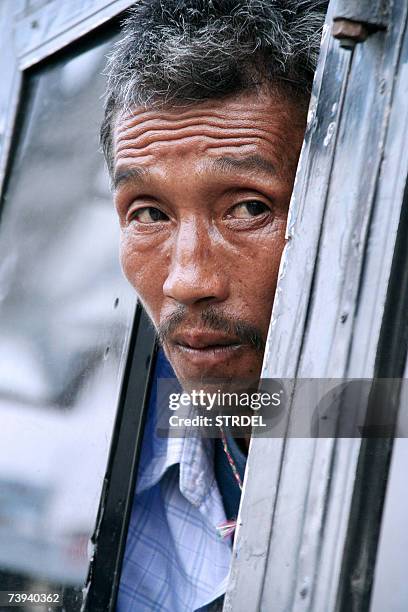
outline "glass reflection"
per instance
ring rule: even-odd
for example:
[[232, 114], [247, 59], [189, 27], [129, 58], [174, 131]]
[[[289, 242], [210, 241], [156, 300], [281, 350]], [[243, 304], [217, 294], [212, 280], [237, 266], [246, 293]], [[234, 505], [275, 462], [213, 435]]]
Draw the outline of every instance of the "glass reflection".
[[[88, 569], [88, 541], [93, 530], [99, 501], [135, 305], [135, 298], [122, 276], [118, 260], [118, 229], [98, 142], [98, 132], [102, 111], [103, 78], [101, 72], [110, 43], [105, 42], [75, 57], [53, 64], [29, 76], [25, 93], [23, 120], [4, 201], [0, 230], [0, 589], [65, 588], [64, 607], [70, 612], [80, 609], [81, 591]], [[42, 611], [37, 604], [32, 610]]]

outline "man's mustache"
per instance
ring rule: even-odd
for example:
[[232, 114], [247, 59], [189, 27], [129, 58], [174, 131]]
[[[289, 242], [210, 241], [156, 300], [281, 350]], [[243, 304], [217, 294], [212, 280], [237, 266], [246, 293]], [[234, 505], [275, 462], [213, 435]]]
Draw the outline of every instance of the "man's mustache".
[[[234, 337], [241, 344], [248, 345], [259, 352], [264, 351], [265, 347], [265, 341], [259, 328], [244, 321], [237, 318], [227, 317], [218, 312], [211, 306], [200, 312], [198, 321], [204, 325], [204, 328], [208, 330], [219, 331]], [[161, 324], [158, 326], [157, 331], [159, 341], [162, 345], [185, 323], [189, 324], [189, 314], [186, 307], [181, 305]]]

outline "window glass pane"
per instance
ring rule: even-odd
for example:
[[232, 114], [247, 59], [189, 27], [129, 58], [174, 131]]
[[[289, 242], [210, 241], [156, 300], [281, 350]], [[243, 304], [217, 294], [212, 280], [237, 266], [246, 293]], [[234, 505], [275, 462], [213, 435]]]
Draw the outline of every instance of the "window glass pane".
[[104, 83], [101, 73], [111, 43], [106, 41], [77, 54], [54, 62], [27, 77], [21, 127], [4, 201], [0, 230], [0, 590], [64, 587], [66, 608], [71, 612], [80, 608], [81, 590], [87, 574], [89, 551], [88, 541], [94, 527], [106, 464], [135, 305], [135, 297], [122, 276], [118, 259], [118, 228], [98, 141]]

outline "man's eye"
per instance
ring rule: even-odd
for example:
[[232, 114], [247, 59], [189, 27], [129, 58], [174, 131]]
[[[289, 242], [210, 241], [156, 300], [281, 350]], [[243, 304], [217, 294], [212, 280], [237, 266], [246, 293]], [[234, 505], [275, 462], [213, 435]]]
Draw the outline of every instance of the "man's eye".
[[270, 211], [269, 207], [260, 201], [254, 200], [253, 201], [249, 201], [238, 204], [232, 208], [231, 213], [232, 218], [249, 219], [260, 215]]
[[135, 220], [141, 223], [147, 224], [162, 221], [168, 220], [168, 216], [158, 209], [154, 207], [145, 207], [137, 210], [132, 214], [131, 221]]

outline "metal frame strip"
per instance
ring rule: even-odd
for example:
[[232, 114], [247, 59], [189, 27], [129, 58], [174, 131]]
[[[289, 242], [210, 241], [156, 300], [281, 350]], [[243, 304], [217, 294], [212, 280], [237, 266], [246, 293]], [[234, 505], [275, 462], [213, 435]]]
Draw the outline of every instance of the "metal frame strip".
[[115, 424], [104, 488], [102, 493], [98, 518], [92, 541], [94, 545], [94, 556], [91, 562], [82, 611], [87, 612], [114, 612], [115, 608], [128, 527], [131, 511], [143, 430], [146, 403], [148, 398], [150, 373], [152, 369], [155, 346], [155, 333], [144, 310], [138, 305], [132, 337], [133, 342], [128, 355], [128, 368], [124, 379], [117, 417]]

